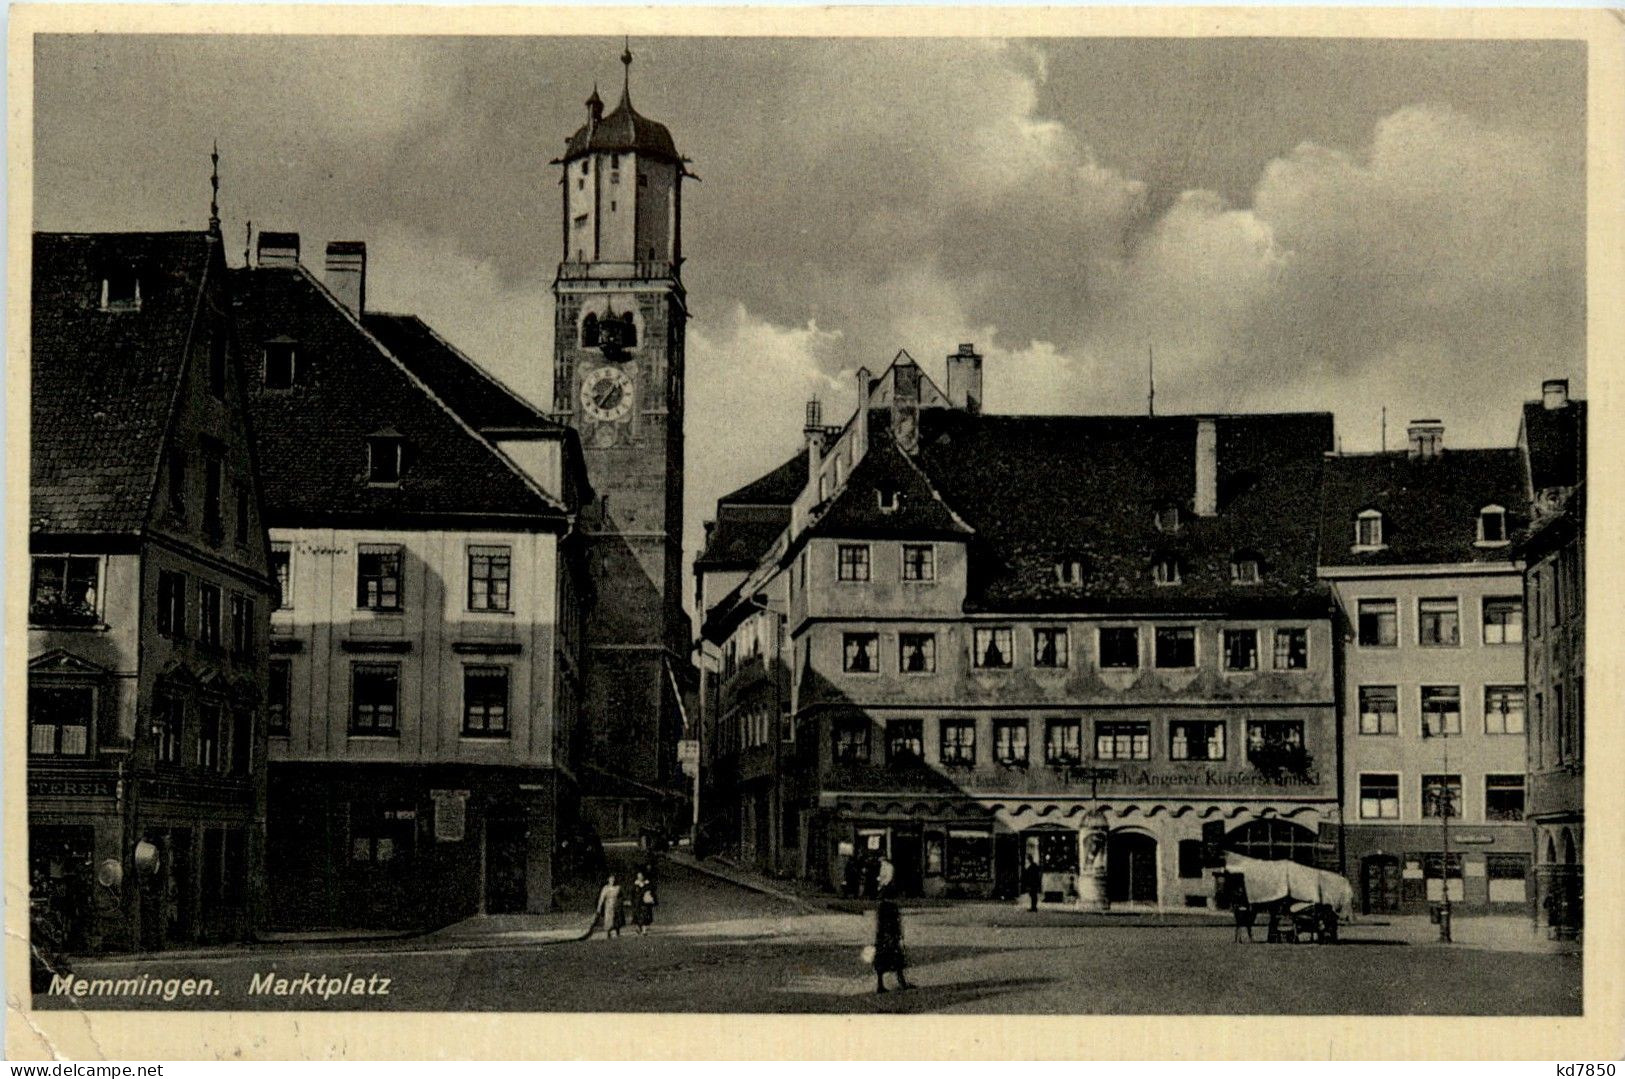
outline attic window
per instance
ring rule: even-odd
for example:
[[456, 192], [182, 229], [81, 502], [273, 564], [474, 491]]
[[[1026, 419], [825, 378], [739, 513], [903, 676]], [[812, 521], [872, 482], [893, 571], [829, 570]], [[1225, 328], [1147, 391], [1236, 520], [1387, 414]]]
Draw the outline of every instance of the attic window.
[[1369, 509], [1358, 514], [1356, 524], [1355, 549], [1373, 550], [1383, 547], [1384, 541], [1383, 515], [1378, 511]]
[[383, 434], [371, 436], [367, 439], [368, 457], [368, 483], [375, 485], [394, 485], [400, 482], [402, 467], [402, 440], [398, 435]]
[[107, 311], [133, 311], [140, 309], [140, 294], [139, 281], [133, 270], [113, 270], [102, 281], [101, 308]]
[[1260, 563], [1257, 557], [1249, 553], [1244, 553], [1233, 556], [1230, 565], [1230, 579], [1233, 584], [1257, 584], [1260, 579]]
[[1176, 585], [1182, 582], [1182, 564], [1176, 556], [1161, 556], [1153, 563], [1153, 579], [1157, 585]]
[[894, 488], [881, 488], [876, 490], [877, 506], [880, 511], [886, 513], [894, 513], [900, 506], [900, 496], [898, 490]]
[[1170, 504], [1158, 508], [1155, 512], [1155, 525], [1159, 531], [1170, 534], [1178, 532], [1181, 526], [1181, 519], [1180, 508], [1176, 505]]
[[1489, 505], [1479, 510], [1477, 544], [1483, 546], [1500, 546], [1508, 543], [1508, 537], [1505, 508], [1498, 505]]
[[266, 389], [277, 390], [292, 389], [297, 379], [297, 350], [294, 342], [284, 341], [267, 342], [264, 348], [264, 364], [263, 381]]
[[1064, 585], [1082, 585], [1084, 576], [1084, 564], [1082, 560], [1077, 558], [1067, 558], [1056, 562], [1054, 566], [1057, 582]]

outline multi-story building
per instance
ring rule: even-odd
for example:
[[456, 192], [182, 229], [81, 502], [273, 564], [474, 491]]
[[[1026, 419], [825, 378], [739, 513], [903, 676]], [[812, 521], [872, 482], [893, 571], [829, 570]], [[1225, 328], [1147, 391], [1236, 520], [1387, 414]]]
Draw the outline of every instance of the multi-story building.
[[[579, 430], [595, 500], [583, 510], [582, 529], [599, 605], [587, 629], [584, 703], [591, 720], [582, 762], [585, 807], [601, 835], [666, 832], [682, 822], [687, 796], [676, 759], [683, 723], [682, 695], [694, 680], [689, 652], [691, 626], [683, 605], [682, 549], [685, 292], [682, 282], [682, 180], [690, 174], [667, 129], [633, 110], [627, 86], [619, 105], [607, 115], [595, 90], [587, 102], [587, 122], [571, 136], [560, 159], [562, 258], [554, 285], [553, 418]], [[632, 56], [621, 56], [629, 74]]]
[[1355, 884], [1367, 913], [1414, 912], [1446, 896], [1462, 910], [1523, 909], [1530, 862], [1524, 754], [1527, 709], [1523, 654], [1525, 622], [1518, 545], [1529, 522], [1517, 449], [1444, 449], [1442, 424], [1423, 419], [1410, 426], [1405, 450], [1333, 457], [1326, 462], [1320, 532], [1320, 574], [1336, 591], [1343, 651], [1341, 675], [1342, 868]]
[[1525, 403], [1519, 440], [1524, 453], [1534, 521], [1523, 549], [1525, 564], [1524, 593], [1529, 614], [1526, 638], [1526, 676], [1532, 704], [1527, 753], [1530, 782], [1528, 812], [1535, 858], [1534, 908], [1538, 922], [1562, 938], [1577, 935], [1583, 923], [1585, 639], [1585, 402], [1569, 398], [1567, 380], [1547, 380], [1541, 400]]
[[271, 625], [269, 850], [272, 920], [299, 926], [428, 925], [476, 912], [546, 911], [553, 902], [557, 848], [577, 829], [575, 757], [580, 715], [582, 610], [591, 595], [575, 525], [578, 506], [589, 494], [574, 433], [541, 415], [414, 318], [366, 311], [366, 248], [353, 241], [328, 245], [324, 282], [300, 263], [297, 234], [261, 233], [254, 267], [233, 271], [238, 336], [251, 356], [251, 406], [265, 478], [266, 508], [281, 599]]
[[265, 779], [266, 644], [272, 591], [255, 459], [217, 224], [207, 232], [36, 234], [33, 246], [28, 733], [29, 893], [39, 915], [60, 920], [69, 950], [143, 948], [244, 937], [261, 906]]
[[[810, 444], [806, 485], [791, 504], [788, 524], [750, 575], [707, 614], [708, 651], [719, 658], [717, 692], [706, 703], [734, 727], [717, 732], [777, 777], [742, 827], [775, 830], [766, 842], [782, 866], [838, 887], [853, 859], [887, 853], [904, 894], [1013, 895], [1026, 858], [1039, 862], [1052, 901], [1089, 893], [1083, 862], [1105, 854], [1107, 898], [1115, 902], [1199, 907], [1212, 901], [1212, 848], [1319, 863], [1337, 811], [1330, 592], [1316, 578], [1315, 526], [1322, 455], [1333, 445], [1330, 415], [1032, 417], [982, 415], [982, 358], [965, 345], [949, 358], [946, 394], [903, 352], [879, 379], [859, 371], [859, 406], [845, 427]], [[761, 698], [778, 694], [775, 665], [789, 671], [787, 717], [779, 731]]]

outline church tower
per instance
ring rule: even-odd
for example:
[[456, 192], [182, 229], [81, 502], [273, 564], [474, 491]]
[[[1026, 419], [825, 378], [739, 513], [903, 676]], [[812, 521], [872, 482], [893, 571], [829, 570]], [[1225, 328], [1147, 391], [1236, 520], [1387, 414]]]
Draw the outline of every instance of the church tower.
[[619, 105], [606, 115], [596, 89], [586, 103], [588, 117], [555, 164], [562, 166], [561, 224], [563, 251], [555, 282], [554, 409], [557, 419], [578, 429], [596, 500], [581, 519], [596, 594], [586, 629], [583, 712], [586, 730], [579, 757], [585, 806], [603, 836], [629, 834], [661, 814], [660, 791], [680, 791], [676, 755], [682, 715], [676, 689], [688, 664], [689, 621], [683, 607], [682, 547], [685, 294], [681, 279], [681, 183], [690, 175], [666, 127], [635, 112], [629, 94], [630, 50], [620, 57], [627, 71]]

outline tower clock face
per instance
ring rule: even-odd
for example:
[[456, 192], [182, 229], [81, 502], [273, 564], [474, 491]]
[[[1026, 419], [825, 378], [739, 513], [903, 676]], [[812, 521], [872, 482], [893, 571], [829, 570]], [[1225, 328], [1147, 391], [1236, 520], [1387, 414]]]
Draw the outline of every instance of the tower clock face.
[[580, 396], [584, 413], [591, 418], [602, 422], [622, 420], [630, 413], [633, 401], [633, 383], [625, 371], [617, 367], [600, 367], [587, 374], [582, 383]]

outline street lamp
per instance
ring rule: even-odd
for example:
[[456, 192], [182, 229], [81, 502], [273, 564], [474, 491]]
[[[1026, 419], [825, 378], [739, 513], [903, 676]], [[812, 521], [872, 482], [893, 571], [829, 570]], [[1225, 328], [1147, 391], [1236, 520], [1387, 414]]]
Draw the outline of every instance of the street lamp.
[[[1452, 910], [1449, 887], [1451, 858], [1449, 831], [1449, 821], [1453, 813], [1454, 794], [1450, 781], [1448, 753], [1448, 723], [1445, 713], [1439, 713], [1439, 730], [1437, 736], [1441, 739], [1442, 771], [1438, 783], [1433, 785], [1435, 789], [1435, 799], [1441, 819], [1442, 845], [1441, 885], [1442, 897], [1439, 913], [1439, 939], [1441, 943], [1452, 943]], [[1424, 718], [1424, 732], [1428, 729]]]

